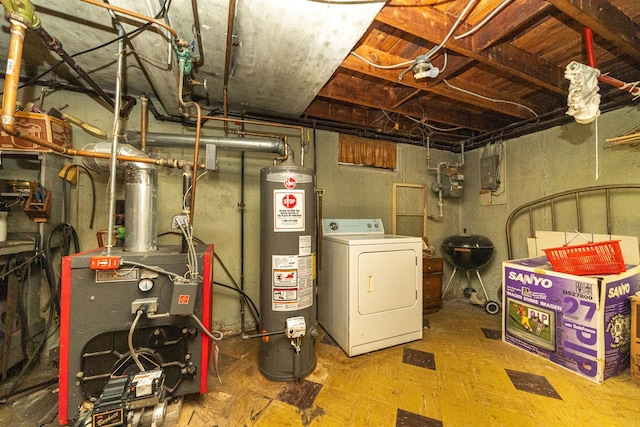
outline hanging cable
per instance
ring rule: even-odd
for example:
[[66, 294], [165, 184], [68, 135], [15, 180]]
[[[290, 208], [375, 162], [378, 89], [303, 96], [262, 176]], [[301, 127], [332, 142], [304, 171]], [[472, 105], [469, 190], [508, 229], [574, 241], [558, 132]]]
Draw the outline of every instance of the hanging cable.
[[136, 351], [133, 345], [133, 334], [136, 326], [139, 320], [144, 312], [141, 308], [136, 311], [136, 316], [130, 327], [127, 341], [130, 354], [140, 372], [144, 372], [146, 370], [142, 364], [139, 359]]
[[498, 13], [513, 0], [505, 0], [498, 6], [478, 24], [470, 30], [460, 35], [454, 36], [454, 39], [457, 40], [464, 38], [476, 32], [481, 28]]
[[450, 88], [482, 99], [493, 102], [498, 103], [504, 103], [514, 105], [525, 109], [532, 113], [536, 118], [539, 115], [532, 109], [522, 104], [511, 101], [505, 100], [496, 99], [484, 96], [461, 88], [454, 85], [450, 83], [444, 78], [444, 83]]

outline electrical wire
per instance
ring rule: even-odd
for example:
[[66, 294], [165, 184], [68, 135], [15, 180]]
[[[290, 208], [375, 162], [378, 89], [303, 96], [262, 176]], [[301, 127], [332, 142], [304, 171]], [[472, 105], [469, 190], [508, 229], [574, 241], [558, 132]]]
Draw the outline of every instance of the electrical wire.
[[498, 13], [513, 0], [505, 0], [499, 5], [488, 15], [478, 24], [468, 31], [462, 34], [453, 37], [455, 40], [459, 40], [468, 36], [474, 33], [484, 26], [484, 25]]
[[221, 331], [209, 331], [204, 325], [201, 321], [196, 315], [192, 313], [190, 317], [197, 323], [200, 328], [211, 340], [218, 341], [223, 339], [224, 335]]
[[414, 62], [414, 60], [402, 62], [397, 64], [389, 65], [382, 65], [376, 64], [368, 60], [354, 51], [351, 51], [350, 54], [361, 60], [371, 66], [375, 68], [382, 69], [392, 69], [404, 67], [407, 65], [415, 63]]
[[135, 349], [133, 345], [133, 334], [136, 326], [139, 320], [144, 312], [141, 308], [136, 311], [136, 316], [130, 327], [127, 341], [130, 354], [140, 372], [144, 372], [145, 368], [139, 360], [138, 356]]
[[162, 268], [157, 266], [153, 266], [138, 262], [122, 259], [121, 262], [122, 265], [129, 265], [141, 267], [168, 276], [171, 281], [182, 278], [183, 276], [166, 270]]
[[[234, 286], [227, 285], [222, 283], [213, 281], [212, 283], [219, 286], [235, 291], [241, 295], [250, 305], [252, 309], [251, 313], [257, 323], [259, 323], [260, 316], [259, 311], [250, 296], [243, 291], [241, 289], [227, 267], [218, 254], [214, 251], [214, 257], [218, 262], [226, 275], [230, 279]], [[171, 234], [178, 236], [183, 234], [173, 231], [167, 231], [162, 233], [158, 234], [159, 237]], [[192, 235], [193, 240], [200, 244], [205, 244], [202, 240]]]
[[458, 27], [464, 18], [471, 7], [477, 0], [469, 0], [469, 1], [463, 10], [460, 14], [447, 35], [442, 41], [441, 43], [433, 47], [429, 51], [425, 56], [429, 59], [446, 44], [453, 33]]
[[444, 83], [450, 88], [482, 99], [493, 102], [498, 103], [503, 103], [517, 106], [525, 109], [532, 113], [536, 118], [539, 115], [532, 109], [522, 104], [516, 102], [505, 100], [496, 99], [488, 97], [463, 89], [451, 84], [444, 78]]
[[255, 313], [252, 312], [252, 315], [254, 315], [254, 319], [258, 324], [259, 322], [259, 312], [255, 304], [251, 298], [243, 291], [240, 289], [218, 282], [212, 282], [216, 285], [235, 291], [244, 297], [249, 303], [252, 306]]
[[[76, 252], [79, 252], [79, 248], [77, 236], [72, 226], [66, 223], [59, 223], [50, 230], [45, 239], [45, 250], [39, 251], [19, 266], [23, 266], [27, 263], [42, 257], [42, 262], [50, 292], [50, 297], [47, 306], [49, 315], [45, 324], [43, 338], [34, 350], [32, 356], [27, 359], [7, 394], [12, 394], [19, 383], [20, 383], [26, 372], [42, 350], [49, 336], [49, 333], [54, 320], [54, 314], [57, 310], [58, 316], [60, 306], [58, 289], [60, 284], [56, 281], [52, 263], [52, 236], [61, 229], [68, 231], [62, 234], [63, 239], [56, 242], [56, 246], [62, 249], [61, 255], [64, 256], [69, 254], [70, 245], [63, 244], [71, 237], [75, 245]], [[17, 271], [18, 266], [10, 271]], [[0, 278], [4, 277], [3, 274]]]

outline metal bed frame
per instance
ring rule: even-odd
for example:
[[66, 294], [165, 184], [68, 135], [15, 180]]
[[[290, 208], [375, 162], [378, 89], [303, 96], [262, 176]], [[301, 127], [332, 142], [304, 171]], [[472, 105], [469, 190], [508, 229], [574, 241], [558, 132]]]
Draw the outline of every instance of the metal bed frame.
[[577, 231], [582, 231], [581, 209], [580, 196], [586, 193], [593, 193], [602, 192], [605, 199], [605, 207], [607, 234], [615, 234], [612, 232], [611, 209], [611, 194], [613, 190], [630, 189], [640, 190], [640, 184], [614, 184], [612, 185], [607, 185], [586, 187], [578, 189], [565, 191], [544, 197], [522, 205], [514, 210], [509, 216], [506, 222], [506, 233], [508, 256], [509, 261], [513, 258], [512, 235], [511, 237], [513, 221], [524, 211], [528, 209], [529, 221], [530, 237], [535, 237], [534, 221], [533, 214], [534, 209], [543, 205], [548, 204], [550, 208], [551, 216], [551, 223], [552, 231], [557, 231], [557, 222], [556, 217], [555, 202], [561, 199], [566, 199], [572, 196], [575, 201], [575, 211], [577, 219]]

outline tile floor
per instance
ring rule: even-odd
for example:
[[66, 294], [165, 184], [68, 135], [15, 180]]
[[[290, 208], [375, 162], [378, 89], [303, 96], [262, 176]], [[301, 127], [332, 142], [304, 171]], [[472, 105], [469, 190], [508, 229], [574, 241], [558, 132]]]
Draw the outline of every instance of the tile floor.
[[[297, 382], [277, 382], [265, 378], [258, 370], [259, 345], [257, 341], [232, 338], [220, 342], [220, 384], [214, 374], [209, 377], [210, 391], [205, 395], [192, 395], [185, 398], [176, 427], [275, 426], [429, 426], [640, 426], [640, 387], [631, 382], [628, 369], [618, 376], [599, 385], [533, 355], [501, 342], [501, 317], [491, 315], [462, 298], [445, 300], [442, 310], [425, 315], [424, 335], [422, 340], [350, 358], [321, 330], [317, 347], [317, 365], [312, 374]], [[56, 390], [55, 384], [0, 406], [0, 426], [58, 426], [55, 415]], [[46, 377], [47, 366], [37, 370]]]

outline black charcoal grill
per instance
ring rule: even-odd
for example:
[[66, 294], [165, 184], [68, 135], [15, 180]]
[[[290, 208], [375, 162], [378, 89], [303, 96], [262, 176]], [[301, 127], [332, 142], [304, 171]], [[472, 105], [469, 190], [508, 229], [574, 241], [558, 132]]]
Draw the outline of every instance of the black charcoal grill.
[[471, 272], [475, 271], [486, 299], [485, 310], [491, 314], [495, 314], [499, 312], [500, 308], [498, 302], [490, 301], [478, 270], [488, 264], [493, 255], [494, 247], [490, 239], [481, 235], [471, 234], [467, 234], [465, 228], [464, 233], [450, 236], [444, 239], [441, 245], [443, 256], [448, 262], [454, 266], [453, 272], [444, 290], [443, 295], [446, 293], [458, 269], [463, 269], [466, 273], [468, 286], [464, 291], [465, 296], [470, 297], [475, 290], [471, 287]]

